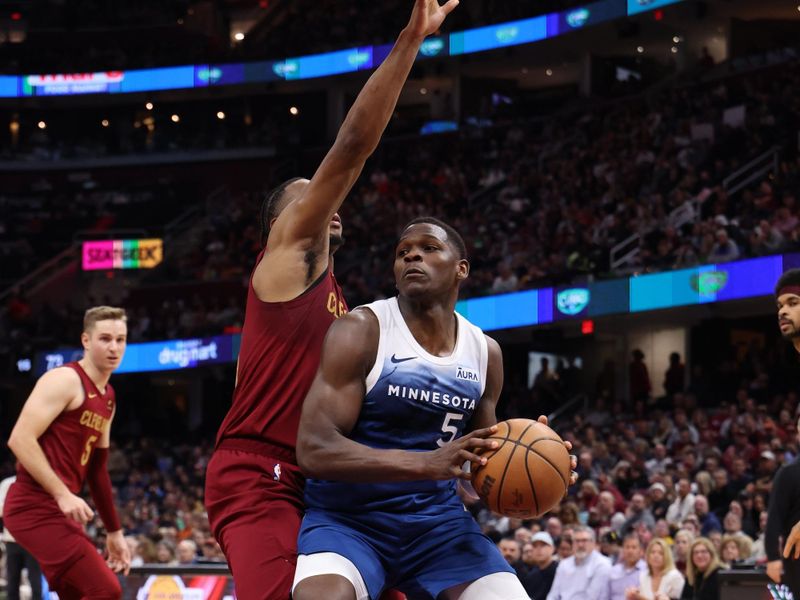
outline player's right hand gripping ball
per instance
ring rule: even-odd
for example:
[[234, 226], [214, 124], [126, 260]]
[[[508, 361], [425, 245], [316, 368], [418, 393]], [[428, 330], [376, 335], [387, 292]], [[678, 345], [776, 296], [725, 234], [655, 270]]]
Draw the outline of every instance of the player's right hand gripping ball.
[[488, 439], [496, 440], [499, 444], [498, 448], [484, 453], [487, 459], [486, 465], [473, 465], [473, 487], [490, 510], [506, 516], [524, 519], [537, 517], [556, 507], [566, 494], [571, 474], [569, 454], [562, 439], [551, 428], [536, 421], [525, 419], [511, 419], [498, 424], [498, 431]]

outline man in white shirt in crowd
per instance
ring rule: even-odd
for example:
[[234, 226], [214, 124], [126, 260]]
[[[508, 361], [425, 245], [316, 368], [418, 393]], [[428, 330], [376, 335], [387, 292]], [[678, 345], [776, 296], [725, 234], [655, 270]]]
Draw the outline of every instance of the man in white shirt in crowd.
[[667, 511], [666, 519], [669, 524], [676, 527], [680, 525], [685, 518], [690, 515], [695, 513], [695, 496], [691, 491], [691, 481], [687, 478], [681, 478], [678, 483], [677, 490], [678, 495], [674, 502], [669, 507]]
[[627, 588], [639, 586], [640, 573], [646, 570], [647, 566], [643, 558], [643, 550], [641, 542], [637, 534], [631, 533], [624, 538], [621, 556], [621, 560], [611, 568], [607, 583], [599, 597], [599, 600], [625, 600], [625, 592]]
[[596, 536], [594, 530], [588, 527], [581, 526], [574, 529], [573, 540], [575, 554], [559, 563], [551, 590], [546, 600], [601, 600], [603, 591], [607, 585], [611, 567], [610, 561], [596, 549]]

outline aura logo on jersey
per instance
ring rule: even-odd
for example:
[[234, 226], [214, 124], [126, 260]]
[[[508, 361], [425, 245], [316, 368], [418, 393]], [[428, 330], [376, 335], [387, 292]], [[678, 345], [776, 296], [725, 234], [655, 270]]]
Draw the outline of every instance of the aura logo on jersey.
[[458, 366], [457, 369], [456, 378], [466, 381], [474, 382], [478, 383], [480, 380], [478, 373], [476, 370], [460, 366]]
[[578, 314], [586, 308], [589, 304], [591, 295], [589, 290], [584, 288], [575, 288], [562, 291], [557, 296], [557, 308], [562, 314], [569, 315], [574, 315]]
[[138, 240], [107, 240], [83, 242], [82, 259], [83, 270], [136, 269], [149, 269], [155, 267], [163, 261], [163, 239], [142, 239]]

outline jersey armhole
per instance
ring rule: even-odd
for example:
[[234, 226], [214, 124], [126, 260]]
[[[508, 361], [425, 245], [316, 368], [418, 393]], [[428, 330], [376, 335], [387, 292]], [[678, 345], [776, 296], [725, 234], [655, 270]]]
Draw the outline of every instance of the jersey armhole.
[[478, 335], [480, 354], [480, 383], [481, 381], [480, 398], [484, 395], [487, 382], [488, 372], [488, 344], [486, 336], [480, 328], [475, 328]]
[[365, 394], [368, 394], [374, 387], [379, 379], [383, 369], [385, 348], [384, 347], [383, 322], [380, 315], [372, 306], [368, 305], [359, 307], [369, 310], [373, 313], [378, 321], [379, 327], [379, 341], [374, 363], [365, 380]]

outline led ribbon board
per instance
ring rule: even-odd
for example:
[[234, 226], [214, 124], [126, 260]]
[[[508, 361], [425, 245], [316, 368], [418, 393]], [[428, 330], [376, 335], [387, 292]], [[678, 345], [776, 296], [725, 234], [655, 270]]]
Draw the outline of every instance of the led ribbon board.
[[150, 269], [155, 267], [163, 261], [163, 239], [152, 239], [130, 240], [108, 240], [84, 242], [82, 250], [82, 267], [84, 271], [99, 270], [126, 269]]
[[[128, 344], [123, 360], [115, 373], [128, 373], [179, 370], [201, 367], [207, 365], [234, 362], [238, 357], [241, 340], [241, 334], [214, 336], [216, 337]], [[36, 376], [69, 362], [80, 359], [83, 354], [82, 350], [75, 348], [66, 348], [36, 354], [34, 362]]]
[[[378, 45], [346, 49], [312, 55], [249, 63], [197, 64], [150, 69], [64, 74], [0, 75], [0, 98], [94, 94], [114, 94], [260, 83], [275, 81], [307, 79], [370, 70], [380, 65], [390, 53], [393, 44]], [[531, 43], [568, 33], [585, 27], [636, 14], [686, 0], [601, 0], [581, 6], [531, 18], [471, 29], [426, 39], [421, 48], [418, 60], [472, 53]]]

